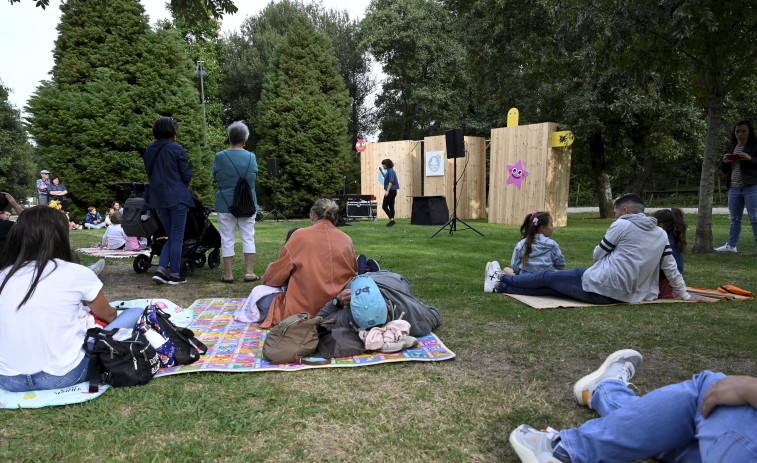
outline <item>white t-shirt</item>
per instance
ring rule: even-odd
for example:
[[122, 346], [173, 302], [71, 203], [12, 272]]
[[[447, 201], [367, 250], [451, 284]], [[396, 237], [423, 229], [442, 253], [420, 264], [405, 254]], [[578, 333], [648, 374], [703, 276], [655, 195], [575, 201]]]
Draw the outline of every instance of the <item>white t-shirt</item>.
[[123, 248], [126, 242], [127, 236], [122, 228], [121, 224], [113, 224], [108, 227], [103, 237], [102, 242], [104, 246], [110, 249], [118, 249]]
[[[33, 294], [24, 306], [17, 308], [29, 289], [34, 271], [33, 265], [28, 265], [17, 272], [7, 284], [0, 295], [0, 374], [7, 376], [37, 373], [41, 371], [57, 376], [66, 374], [82, 361], [85, 353], [82, 347], [87, 329], [95, 326], [94, 318], [82, 301], [93, 301], [104, 285], [91, 270], [84, 266], [56, 259], [48, 264]], [[4, 280], [8, 272], [7, 268], [0, 273], [0, 283]]]

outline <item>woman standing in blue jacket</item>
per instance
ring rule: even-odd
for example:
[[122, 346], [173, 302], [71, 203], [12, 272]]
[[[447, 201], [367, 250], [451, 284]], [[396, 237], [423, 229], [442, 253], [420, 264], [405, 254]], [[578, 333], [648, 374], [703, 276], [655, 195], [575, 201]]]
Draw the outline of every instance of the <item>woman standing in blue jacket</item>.
[[393, 168], [393, 162], [389, 159], [384, 159], [381, 163], [383, 168], [386, 170], [384, 174], [384, 188], [385, 192], [382, 204], [382, 210], [387, 214], [389, 221], [386, 225], [387, 227], [395, 225], [394, 216], [395, 218], [395, 203], [397, 192], [399, 186], [396, 173]]
[[157, 283], [180, 284], [186, 282], [186, 278], [180, 275], [183, 240], [188, 210], [194, 203], [189, 191], [189, 186], [192, 176], [185, 151], [176, 141], [179, 124], [170, 117], [161, 117], [154, 124], [152, 130], [156, 141], [147, 147], [143, 158], [150, 185], [145, 196], [146, 201], [156, 210], [158, 217], [168, 236], [159, 260], [158, 267], [153, 279]]

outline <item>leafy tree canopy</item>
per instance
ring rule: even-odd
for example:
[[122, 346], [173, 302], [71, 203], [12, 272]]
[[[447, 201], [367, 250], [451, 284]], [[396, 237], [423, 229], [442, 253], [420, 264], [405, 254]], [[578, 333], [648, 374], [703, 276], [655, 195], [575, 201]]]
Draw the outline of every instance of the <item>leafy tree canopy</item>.
[[8, 91], [0, 82], [0, 154], [0, 191], [8, 192], [20, 201], [26, 196], [33, 196], [35, 192], [33, 187], [37, 169], [33, 159], [33, 150], [27, 140], [28, 136], [22, 124], [19, 112], [8, 100]]
[[[349, 95], [338, 72], [338, 63], [332, 52], [327, 39], [317, 32], [306, 20], [300, 19], [293, 24], [283, 43], [277, 48], [266, 76], [260, 103], [257, 132], [260, 139], [257, 150], [258, 158], [277, 157], [282, 168], [282, 175], [276, 180], [278, 192], [287, 192], [278, 196], [279, 205], [284, 210], [297, 215], [305, 215], [315, 199], [338, 192], [350, 161], [347, 139], [347, 123], [349, 115]], [[262, 175], [259, 179], [261, 188], [271, 191], [271, 178]]]

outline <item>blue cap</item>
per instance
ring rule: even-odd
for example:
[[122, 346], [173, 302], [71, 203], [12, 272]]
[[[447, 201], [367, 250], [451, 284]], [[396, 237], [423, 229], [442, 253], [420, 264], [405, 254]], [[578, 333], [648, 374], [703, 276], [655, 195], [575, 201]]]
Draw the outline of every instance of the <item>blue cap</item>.
[[366, 330], [376, 326], [384, 325], [387, 321], [387, 306], [375, 282], [369, 276], [363, 275], [359, 275], [352, 280], [351, 287], [351, 297], [350, 306], [353, 318], [359, 328]]

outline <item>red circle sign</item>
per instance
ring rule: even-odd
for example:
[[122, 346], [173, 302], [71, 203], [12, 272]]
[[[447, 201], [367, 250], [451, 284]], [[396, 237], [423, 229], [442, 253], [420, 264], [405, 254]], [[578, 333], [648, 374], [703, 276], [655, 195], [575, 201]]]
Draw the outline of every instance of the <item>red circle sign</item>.
[[366, 141], [364, 140], [358, 140], [356, 144], [356, 149], [358, 152], [362, 152], [365, 151], [366, 147]]

